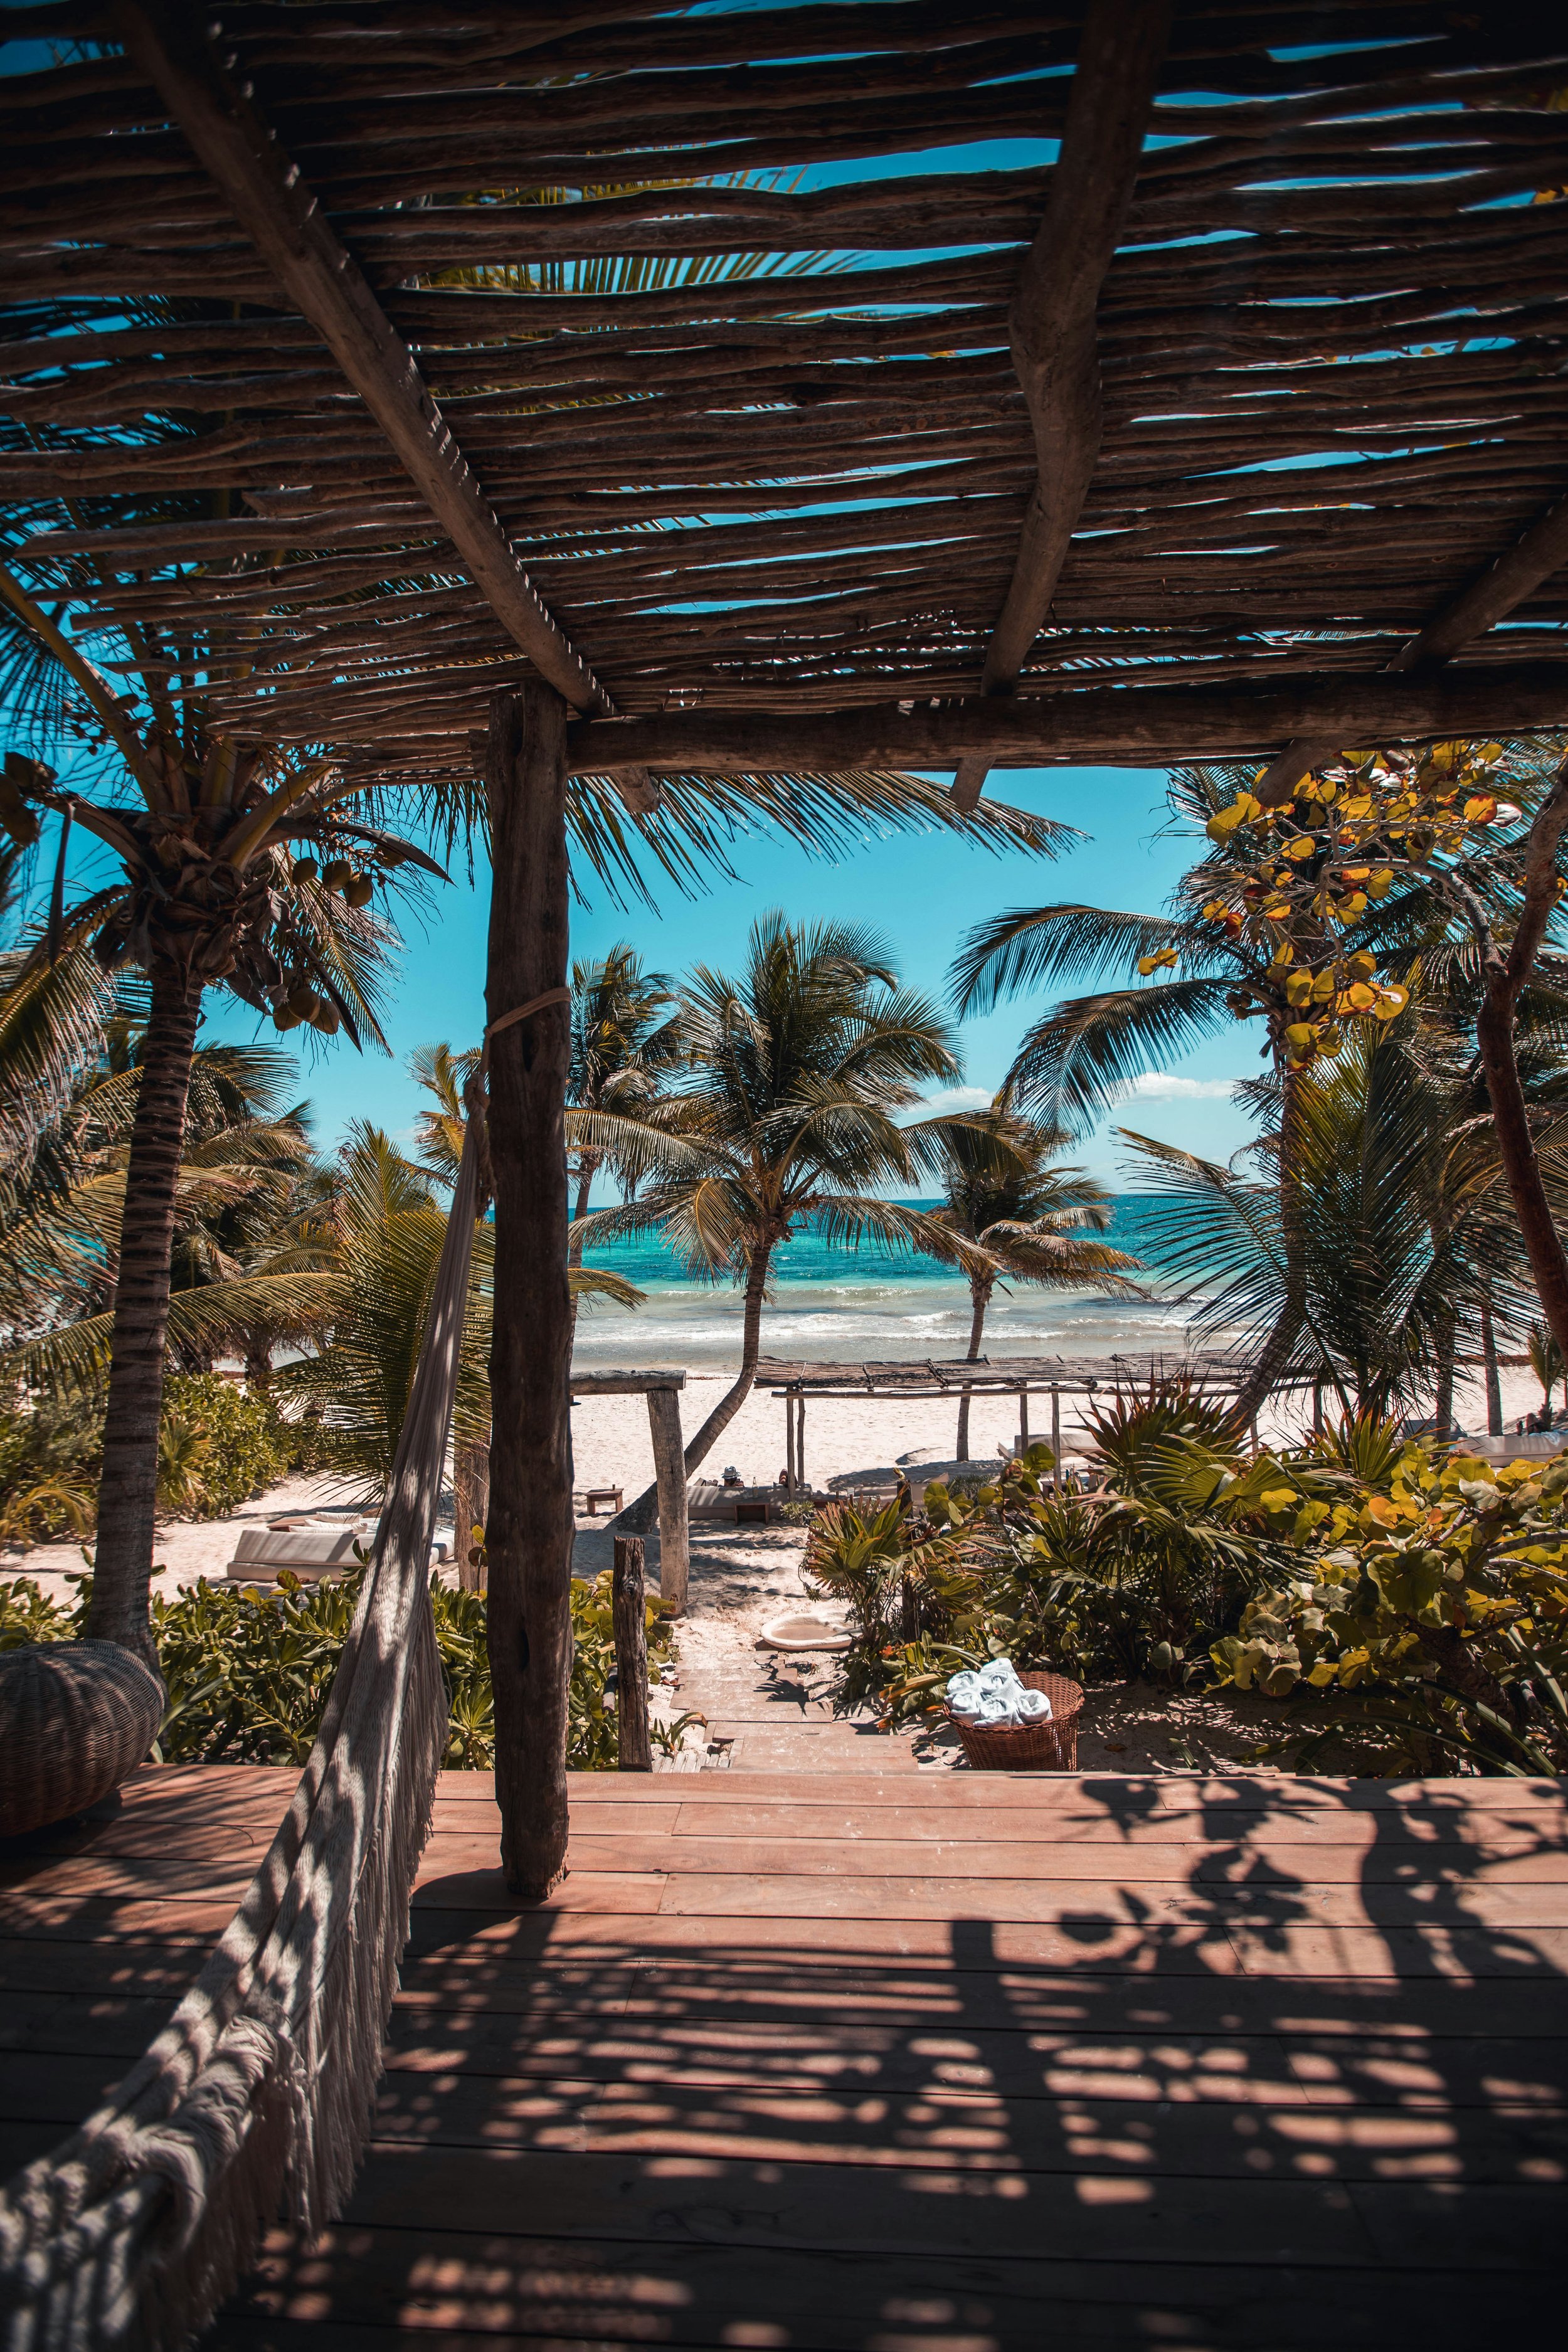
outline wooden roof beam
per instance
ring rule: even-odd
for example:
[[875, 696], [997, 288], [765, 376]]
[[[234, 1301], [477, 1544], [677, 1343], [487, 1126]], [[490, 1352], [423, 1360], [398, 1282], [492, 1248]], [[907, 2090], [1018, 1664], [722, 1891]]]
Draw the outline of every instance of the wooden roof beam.
[[[1384, 675], [1432, 668], [1447, 662], [1467, 644], [1488, 632], [1568, 562], [1568, 499], [1567, 496], [1544, 512], [1516, 543], [1473, 581], [1393, 657]], [[1272, 763], [1255, 789], [1264, 806], [1279, 806], [1290, 798], [1304, 776], [1337, 756], [1345, 740], [1341, 734], [1328, 739], [1320, 733], [1292, 741]]]
[[685, 710], [651, 717], [584, 720], [568, 729], [569, 761], [573, 771], [625, 777], [633, 772], [819, 772], [849, 767], [908, 770], [951, 768], [964, 758], [1005, 766], [1075, 765], [1086, 761], [1140, 767], [1196, 758], [1268, 757], [1276, 746], [1327, 721], [1339, 741], [1402, 741], [1558, 729], [1568, 724], [1568, 662], [1555, 661], [1355, 677], [1317, 674], [1258, 687], [1134, 687], [1089, 688], [910, 708], [890, 703], [803, 713]]
[[[1010, 694], [1045, 622], [1099, 458], [1104, 426], [1097, 315], [1100, 295], [1125, 224], [1171, 26], [1171, 0], [1090, 0], [1070, 88], [1060, 152], [1051, 180], [1045, 217], [1025, 259], [1009, 313], [1010, 346], [1031, 419], [1038, 475], [1025, 518], [1011, 583], [987, 653], [981, 690], [991, 697]], [[952, 797], [961, 810], [975, 806], [987, 772], [983, 761], [968, 760], [956, 771]]]
[[608, 696], [556, 624], [533, 586], [422, 377], [418, 365], [301, 177], [243, 92], [232, 84], [195, 10], [169, 0], [112, 0], [110, 17], [122, 47], [157, 89], [193, 151], [291, 304], [315, 328], [377, 424], [499, 622], [540, 672], [578, 711], [605, 712], [613, 708]]

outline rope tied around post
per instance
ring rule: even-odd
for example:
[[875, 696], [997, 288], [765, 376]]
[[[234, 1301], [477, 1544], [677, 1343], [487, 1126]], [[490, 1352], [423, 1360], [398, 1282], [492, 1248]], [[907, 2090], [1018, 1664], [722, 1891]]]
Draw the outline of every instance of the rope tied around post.
[[487, 1117], [490, 1042], [496, 1034], [524, 1021], [535, 1013], [552, 1005], [571, 1003], [572, 992], [568, 986], [558, 986], [537, 995], [492, 1022], [484, 1031], [479, 1060], [461, 1093], [467, 1125], [474, 1135], [478, 1166], [478, 1192], [477, 1213], [481, 1218], [496, 1197]]
[[489, 1024], [485, 1031], [481, 1066], [488, 1061], [489, 1042], [498, 1034], [527, 1019], [536, 1013], [556, 1003], [570, 1003], [572, 993], [570, 987], [559, 985], [531, 999], [522, 1005], [504, 1014]]

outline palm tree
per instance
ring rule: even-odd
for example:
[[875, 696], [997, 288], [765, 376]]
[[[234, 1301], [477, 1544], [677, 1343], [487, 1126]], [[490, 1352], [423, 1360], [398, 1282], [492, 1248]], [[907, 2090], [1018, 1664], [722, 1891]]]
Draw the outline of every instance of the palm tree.
[[630, 944], [618, 943], [595, 962], [574, 962], [572, 982], [572, 1047], [567, 1089], [569, 1140], [573, 1143], [572, 1173], [576, 1187], [569, 1263], [580, 1268], [584, 1244], [577, 1227], [587, 1214], [594, 1179], [611, 1154], [586, 1140], [571, 1113], [639, 1115], [657, 1100], [660, 1087], [683, 1057], [684, 1042], [671, 984], [664, 974], [647, 972]]
[[[394, 1459], [423, 1340], [432, 1287], [447, 1230], [447, 1211], [438, 1197], [439, 1175], [400, 1154], [383, 1129], [355, 1122], [337, 1160], [328, 1197], [315, 1203], [301, 1245], [312, 1248], [331, 1303], [330, 1335], [319, 1349], [281, 1369], [274, 1378], [279, 1393], [300, 1401], [318, 1415], [326, 1456], [336, 1468], [363, 1479], [367, 1498], [378, 1501]], [[475, 1226], [468, 1300], [454, 1415], [454, 1440], [459, 1447], [488, 1440], [490, 1414], [488, 1372], [492, 1311], [493, 1227], [482, 1217]], [[574, 1286], [628, 1307], [640, 1304], [642, 1294], [613, 1274], [578, 1272]], [[415, 1056], [415, 1069], [448, 1070], [461, 1060], [443, 1045]]]
[[[127, 1161], [142, 1079], [147, 989], [136, 974], [120, 974], [108, 985], [109, 1005], [72, 1029], [71, 1002], [48, 1049], [77, 1066], [61, 1099], [35, 1087], [29, 1108], [50, 1116], [16, 1146], [0, 1149], [0, 1370], [41, 1391], [58, 1406], [92, 1406], [107, 1381], [123, 1243]], [[184, 1369], [207, 1369], [219, 1349], [237, 1344], [268, 1360], [273, 1344], [319, 1328], [324, 1303], [300, 1274], [303, 1261], [279, 1258], [277, 1229], [310, 1160], [304, 1111], [284, 1108], [294, 1072], [291, 1058], [263, 1047], [197, 1046], [192, 1059], [187, 1122], [175, 1179], [167, 1360]], [[51, 968], [22, 958], [0, 980], [0, 1050], [39, 1012], [43, 977], [66, 972], [70, 958]]]
[[[753, 925], [744, 971], [734, 979], [700, 966], [681, 992], [679, 1008], [689, 1055], [679, 1090], [638, 1113], [595, 1113], [580, 1128], [585, 1141], [611, 1151], [640, 1188], [635, 1198], [584, 1217], [574, 1230], [584, 1243], [658, 1228], [695, 1276], [743, 1287], [740, 1373], [685, 1449], [687, 1475], [700, 1465], [751, 1391], [760, 1351], [761, 1321], [774, 1249], [807, 1223], [833, 1241], [853, 1243], [866, 1236], [970, 1268], [991, 1261], [940, 1219], [879, 1196], [879, 1186], [911, 1183], [938, 1151], [945, 1120], [901, 1127], [894, 1115], [917, 1102], [922, 1086], [953, 1079], [959, 1068], [949, 1027], [928, 1002], [900, 990], [886, 946], [861, 926], [793, 926], [776, 910]], [[637, 1531], [651, 1526], [657, 1493], [651, 1486], [622, 1514], [619, 1525]]]
[[[1128, 1082], [1240, 1019], [1263, 1021], [1262, 1056], [1269, 1066], [1282, 1276], [1274, 1324], [1257, 1332], [1258, 1352], [1236, 1412], [1252, 1417], [1301, 1344], [1306, 1310], [1305, 1216], [1299, 1175], [1306, 1142], [1297, 1132], [1301, 1082], [1319, 1055], [1332, 1055], [1357, 1027], [1398, 1017], [1408, 996], [1406, 983], [1376, 976], [1449, 940], [1462, 903], [1467, 939], [1473, 914], [1504, 925], [1520, 902], [1519, 856], [1499, 856], [1478, 835], [1499, 804], [1479, 793], [1476, 820], [1452, 806], [1473, 758], [1490, 771], [1502, 748], [1437, 747], [1430, 755], [1355, 754], [1353, 767], [1302, 782], [1291, 805], [1263, 813], [1247, 793], [1252, 772], [1223, 767], [1176, 771], [1169, 800], [1177, 824], [1205, 829], [1213, 845], [1179, 883], [1168, 915], [1149, 916], [1068, 903], [1013, 911], [972, 931], [953, 970], [958, 1010], [983, 1010], [1028, 986], [1065, 979], [1119, 979], [1120, 984], [1056, 1003], [1027, 1032], [1007, 1077], [1019, 1100], [1076, 1132], [1109, 1111]], [[1521, 744], [1510, 757], [1525, 800], [1539, 799], [1547, 783], [1538, 746]], [[1398, 801], [1407, 783], [1409, 817]]]
[[[1112, 1289], [1124, 1297], [1142, 1295], [1126, 1276], [1141, 1261], [1088, 1235], [1107, 1231], [1113, 1213], [1110, 1197], [1079, 1167], [1054, 1165], [1068, 1139], [1060, 1129], [1013, 1110], [1004, 1088], [986, 1111], [942, 1133], [945, 1202], [934, 1218], [986, 1253], [991, 1264], [975, 1263], [967, 1270], [973, 1307], [968, 1360], [979, 1360], [986, 1313], [995, 1288], [1004, 1276], [1048, 1287]], [[955, 1458], [967, 1461], [971, 1398], [966, 1390], [959, 1406]]]
[[[92, 658], [9, 569], [0, 566], [4, 683], [19, 709], [50, 714], [61, 737], [78, 739], [68, 790], [42, 761], [7, 757], [5, 817], [14, 838], [37, 832], [40, 812], [61, 819], [47, 940], [34, 951], [41, 963], [86, 942], [105, 971], [135, 968], [146, 975], [147, 1015], [124, 1181], [124, 1213], [114, 1297], [95, 1579], [86, 1633], [121, 1643], [156, 1664], [147, 1610], [156, 1497], [156, 1463], [178, 1190], [196, 1034], [206, 989], [222, 986], [286, 1030], [307, 1024], [323, 1035], [379, 1036], [372, 996], [396, 935], [370, 903], [398, 867], [442, 871], [420, 848], [344, 815], [345, 785], [331, 760], [242, 742], [209, 716], [209, 692], [233, 672], [195, 635], [183, 643], [127, 620], [89, 630], [131, 686], [118, 694]], [[117, 873], [67, 909], [68, 845], [75, 825], [109, 851]], [[60, 583], [61, 605], [87, 601], [81, 578]]]
[[1531, 1322], [1527, 1331], [1527, 1347], [1531, 1365], [1542, 1389], [1544, 1417], [1549, 1422], [1552, 1412], [1552, 1389], [1559, 1381], [1564, 1381], [1565, 1399], [1568, 1399], [1568, 1374], [1565, 1370], [1563, 1359], [1549, 1329], [1540, 1322]]
[[[1495, 1160], [1452, 1086], [1425, 1065], [1417, 1009], [1413, 1005], [1390, 1030], [1352, 1032], [1338, 1055], [1297, 1076], [1294, 1099], [1299, 1259], [1290, 1265], [1274, 1160], [1282, 1146], [1276, 1123], [1252, 1150], [1227, 1168], [1122, 1129], [1152, 1189], [1139, 1223], [1142, 1250], [1173, 1279], [1205, 1292], [1196, 1328], [1257, 1338], [1278, 1328], [1283, 1304], [1300, 1284], [1300, 1328], [1285, 1367], [1332, 1386], [1346, 1414], [1378, 1413], [1414, 1404], [1451, 1376], [1457, 1339], [1479, 1335], [1482, 1316], [1497, 1302], [1515, 1312], [1525, 1263]], [[1282, 1088], [1258, 1081], [1255, 1107], [1277, 1117]]]

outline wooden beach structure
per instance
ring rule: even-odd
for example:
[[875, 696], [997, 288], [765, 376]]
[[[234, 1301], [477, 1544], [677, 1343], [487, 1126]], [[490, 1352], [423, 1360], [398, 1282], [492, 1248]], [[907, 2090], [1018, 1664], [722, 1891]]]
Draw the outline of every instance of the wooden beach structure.
[[[1176, 1354], [1114, 1352], [1105, 1357], [990, 1357], [844, 1361], [760, 1358], [756, 1381], [785, 1406], [786, 1483], [793, 1488], [808, 1489], [805, 1461], [805, 1403], [809, 1398], [825, 1402], [877, 1399], [922, 1401], [943, 1397], [1015, 1396], [1020, 1408], [1019, 1440], [1026, 1444], [1030, 1437], [1028, 1400], [1036, 1396], [1048, 1401], [1051, 1449], [1061, 1456], [1061, 1400], [1149, 1387], [1153, 1381], [1177, 1381], [1199, 1393], [1233, 1396], [1245, 1387], [1252, 1369], [1249, 1360], [1222, 1351], [1194, 1349]], [[1312, 1388], [1311, 1375], [1286, 1374], [1275, 1384], [1281, 1392]]]
[[[496, 1789], [444, 1785], [417, 1902], [411, 1985], [440, 2021], [337, 2233], [308, 2249], [349, 2193], [364, 2127], [357, 2079], [404, 1937], [399, 1868], [424, 1816], [440, 1686], [410, 1560], [434, 1505], [429, 1459], [413, 1460], [321, 1748], [305, 1775], [143, 1774], [114, 1822], [5, 1865], [13, 1963], [44, 1967], [46, 2105], [13, 2147], [78, 2119], [216, 1935], [281, 1815], [242, 1907], [112, 2113], [0, 2209], [5, 2286], [64, 2341], [178, 2343], [226, 2291], [285, 2179], [303, 2236], [272, 2247], [275, 2287], [220, 2326], [232, 2344], [657, 2340], [678, 2345], [1033, 2345], [1056, 2305], [1088, 2341], [1377, 2342], [1463, 2343], [1528, 2317], [1551, 2263], [1534, 2220], [1561, 2170], [1536, 2094], [1563, 1975], [1558, 1791], [1489, 1793], [1258, 1788], [1247, 1830], [1239, 1793], [1058, 1790], [921, 1792], [889, 1838], [879, 1781], [851, 1807], [713, 1822], [707, 1789], [647, 1829], [660, 1787], [569, 1788], [564, 1767], [572, 1521], [564, 1122], [571, 853], [617, 874], [638, 848], [678, 876], [753, 811], [838, 843], [911, 815], [1004, 845], [1047, 837], [985, 789], [993, 769], [1248, 758], [1279, 793], [1326, 746], [1551, 730], [1568, 722], [1567, 43], [1559, 10], [1406, 0], [1068, 0], [1058, 9], [908, 0], [668, 14], [658, 2], [48, 0], [7, 11], [0, 365], [5, 595], [80, 666], [118, 630], [175, 706], [196, 688], [219, 739], [310, 754], [279, 843], [355, 794], [482, 809], [491, 845], [486, 1140], [496, 1225], [488, 1599], [498, 1728]], [[674, 2105], [637, 2116], [643, 2024], [602, 2039], [616, 2007], [708, 2035]], [[1033, 2105], [1034, 2036], [1105, 2021], [1130, 2096], [1108, 2099], [1094, 2034]], [[831, 2013], [887, 2040], [825, 2062], [795, 2028]], [[199, 841], [204, 814], [173, 773], [154, 790], [172, 837]]]

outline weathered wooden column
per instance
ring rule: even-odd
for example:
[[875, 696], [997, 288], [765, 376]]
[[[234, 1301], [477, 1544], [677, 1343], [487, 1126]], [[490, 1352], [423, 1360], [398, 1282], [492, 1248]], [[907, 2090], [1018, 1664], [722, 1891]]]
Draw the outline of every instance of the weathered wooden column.
[[[495, 1695], [497, 1794], [501, 1816], [501, 1856], [509, 1887], [526, 1898], [542, 1898], [564, 1874], [568, 1824], [565, 1767], [571, 1649], [570, 1571], [574, 1528], [569, 1445], [570, 1309], [567, 1285], [567, 1178], [563, 1110], [569, 1052], [569, 1004], [559, 999], [501, 1028], [490, 1038], [489, 1130], [495, 1197], [494, 1323], [490, 1363], [492, 1430], [489, 1523], [489, 1651]], [[486, 761], [493, 868], [487, 995], [489, 1025], [567, 984], [569, 908], [565, 803], [565, 704], [552, 688], [534, 683], [492, 698]]]
[[675, 1389], [653, 1387], [647, 1393], [656, 1475], [660, 1549], [660, 1596], [678, 1614], [685, 1611], [688, 1594], [689, 1559], [689, 1517], [683, 1442], [679, 1398]]
[[617, 1537], [614, 1540], [612, 1591], [613, 1628], [616, 1666], [617, 1764], [620, 1770], [651, 1772], [652, 1758], [649, 1717], [643, 1538]]
[[482, 1591], [485, 1570], [470, 1561], [468, 1554], [475, 1548], [474, 1527], [483, 1529], [488, 1517], [489, 1477], [488, 1444], [457, 1439], [454, 1444], [454, 1541], [460, 1589]]

